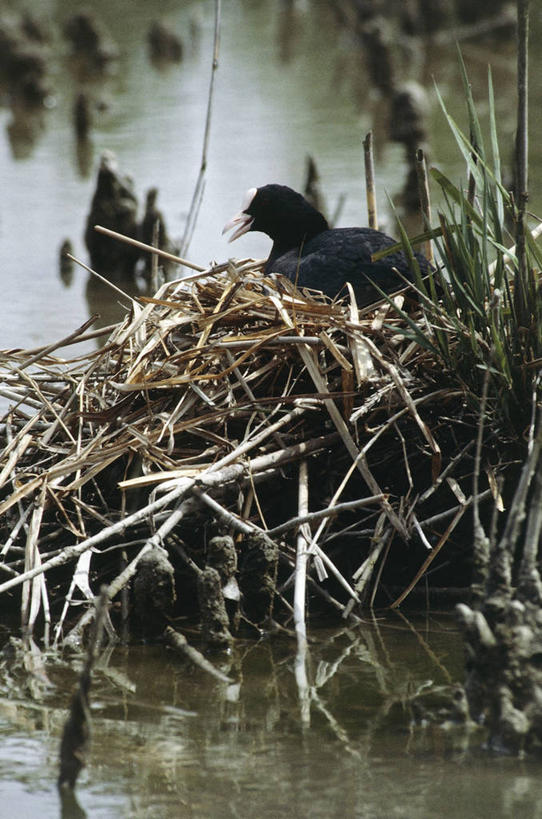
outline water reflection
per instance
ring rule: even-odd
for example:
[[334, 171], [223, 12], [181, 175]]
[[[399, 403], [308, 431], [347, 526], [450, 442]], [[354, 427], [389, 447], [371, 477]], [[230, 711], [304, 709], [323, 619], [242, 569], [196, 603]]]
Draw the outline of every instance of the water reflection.
[[[237, 681], [231, 685], [217, 683], [160, 647], [133, 646], [106, 650], [101, 658], [93, 685], [94, 730], [90, 764], [78, 787], [79, 802], [89, 817], [180, 817], [307, 817], [470, 816], [475, 804], [477, 818], [534, 815], [542, 793], [540, 762], [493, 759], [476, 750], [479, 740], [461, 729], [413, 725], [413, 703], [430, 694], [436, 702], [440, 691], [462, 675], [461, 642], [448, 615], [411, 621], [393, 616], [351, 628], [312, 630], [306, 661], [300, 668], [293, 638], [282, 636], [260, 642], [239, 644], [231, 657], [213, 660]], [[31, 699], [20, 700], [21, 687], [32, 678], [4, 660], [0, 702], [0, 721], [5, 733], [0, 755], [0, 777], [8, 804], [11, 798], [23, 815], [33, 815], [38, 808], [44, 816], [58, 816], [58, 801], [54, 787], [57, 748], [66, 706], [76, 675], [70, 663], [47, 662], [48, 683], [42, 674], [43, 658], [32, 661], [41, 678], [33, 683]]]
[[278, 59], [281, 64], [286, 65], [290, 64], [294, 59], [296, 52], [296, 46], [303, 31], [303, 27], [306, 23], [306, 18], [309, 11], [307, 3], [301, 2], [298, 0], [281, 0], [281, 12], [277, 20], [277, 35], [276, 33]]
[[94, 155], [94, 144], [92, 139], [88, 136], [78, 136], [75, 141], [75, 161], [78, 172], [81, 178], [90, 178], [93, 167]]
[[[114, 284], [124, 293], [125, 297], [106, 282], [99, 279], [93, 275], [89, 275], [85, 290], [85, 296], [87, 301], [89, 316], [98, 315], [92, 328], [97, 329], [115, 324], [124, 319], [131, 308], [131, 299], [139, 295], [145, 295], [148, 291], [136, 280], [132, 277], [126, 277], [115, 280]], [[101, 345], [105, 344], [107, 338], [101, 338], [96, 341]]]
[[[412, 723], [423, 712], [412, 707], [423, 698], [436, 704], [443, 689], [462, 676], [462, 650], [453, 619], [445, 615], [412, 620], [391, 616], [351, 628], [312, 630], [305, 659], [297, 654], [295, 638], [283, 635], [259, 642], [238, 643], [232, 656], [211, 658], [235, 683], [219, 683], [162, 647], [117, 647], [104, 652], [96, 671], [92, 691], [94, 725], [90, 764], [77, 789], [80, 803], [89, 816], [218, 817], [373, 817], [472, 816], [469, 806], [476, 805], [477, 818], [528, 815], [542, 796], [540, 763], [489, 759], [476, 750], [480, 740], [461, 727], [447, 729]], [[20, 700], [21, 685], [33, 677], [4, 660], [0, 704], [0, 719], [6, 736], [0, 752], [0, 777], [6, 790], [32, 815], [38, 804], [45, 805], [45, 816], [55, 816], [56, 754], [66, 705], [77, 674], [70, 662], [34, 662], [37, 669], [45, 668], [50, 685], [34, 683], [32, 698]]]
[[[121, 166], [133, 175], [138, 191], [157, 187], [173, 241], [182, 236], [200, 161], [212, 48], [214, 2], [169, 0], [160, 7], [160, 16], [183, 43], [182, 60], [158, 71], [149, 60], [147, 34], [157, 18], [156, 7], [141, 0], [114, 4], [97, 0], [91, 5], [101, 61], [82, 53], [74, 55], [64, 32], [66, 21], [80, 14], [71, 2], [61, 1], [40, 7], [50, 42], [33, 46], [45, 54], [43, 81], [54, 107], [44, 112], [12, 107], [9, 93], [3, 99], [7, 106], [0, 114], [5, 150], [0, 139], [0, 169], [9, 200], [0, 224], [0, 245], [4, 261], [4, 296], [12, 306], [0, 346], [34, 346], [64, 335], [86, 319], [85, 277], [79, 273], [68, 291], [56, 277], [58, 247], [65, 237], [71, 238], [76, 256], [86, 260], [82, 239], [98, 159], [106, 149], [117, 152]], [[235, 0], [223, 5], [222, 30], [205, 194], [191, 247], [191, 258], [200, 265], [225, 260], [231, 251], [219, 230], [246, 188], [272, 181], [302, 187], [304, 158], [309, 154], [317, 161], [327, 202], [345, 201], [339, 225], [366, 224], [360, 141], [371, 127], [374, 132], [378, 199], [383, 229], [393, 232], [386, 195], [397, 200], [408, 174], [404, 150], [390, 142], [390, 100], [370, 81], [369, 52], [358, 44], [363, 33], [347, 22], [352, 3], [330, 3], [325, 0], [282, 0], [276, 3]], [[464, 174], [463, 160], [455, 148], [432, 91], [434, 76], [456, 119], [465, 122], [454, 38], [438, 42], [400, 35], [400, 48], [392, 48], [391, 69], [400, 80], [415, 80], [428, 89], [431, 104], [425, 125], [434, 161], [456, 180]], [[511, 37], [495, 50], [490, 41], [463, 45], [476, 98], [486, 96], [487, 63], [492, 61], [504, 157], [515, 114], [509, 102], [514, 92], [515, 64]], [[237, 252], [243, 256], [265, 257], [268, 248], [265, 237], [247, 234]], [[82, 93], [88, 101], [90, 115], [86, 135], [76, 136], [73, 106]], [[532, 95], [539, 93], [538, 51], [533, 47]], [[15, 40], [28, 42], [28, 24], [17, 23]], [[536, 144], [532, 151], [533, 179], [540, 161]], [[21, 12], [28, 3], [11, 0], [10, 9]], [[45, 287], [34, 288], [37, 275]], [[536, 188], [531, 201], [536, 211]], [[378, 46], [378, 31], [371, 36]], [[31, 190], [33, 207], [27, 208]]]
[[13, 159], [22, 160], [30, 157], [39, 139], [45, 128], [45, 113], [42, 108], [30, 107], [24, 104], [16, 103], [11, 106], [11, 118], [6, 127], [6, 131]]

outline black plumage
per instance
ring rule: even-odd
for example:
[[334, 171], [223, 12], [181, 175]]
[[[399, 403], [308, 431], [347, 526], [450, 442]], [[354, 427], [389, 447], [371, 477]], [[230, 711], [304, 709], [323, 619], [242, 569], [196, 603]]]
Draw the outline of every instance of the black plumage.
[[[236, 227], [230, 242], [248, 231], [260, 231], [266, 233], [274, 242], [264, 269], [265, 274], [278, 273], [297, 283], [297, 287], [306, 287], [321, 291], [331, 298], [346, 293], [345, 284], [351, 282], [359, 306], [367, 305], [382, 298], [374, 285], [389, 294], [405, 286], [404, 277], [412, 281], [413, 274], [407, 257], [401, 252], [393, 253], [376, 262], [372, 262], [372, 255], [396, 243], [394, 239], [379, 231], [358, 227], [330, 229], [325, 217], [308, 203], [302, 195], [285, 186], [272, 184], [248, 190], [241, 212], [226, 224], [223, 232]], [[428, 261], [419, 254], [414, 254], [423, 274], [429, 271]]]

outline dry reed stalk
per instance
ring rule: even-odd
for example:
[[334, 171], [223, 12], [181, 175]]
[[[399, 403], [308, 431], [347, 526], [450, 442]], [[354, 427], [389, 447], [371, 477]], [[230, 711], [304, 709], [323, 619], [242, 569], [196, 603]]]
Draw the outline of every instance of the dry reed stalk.
[[[422, 215], [422, 230], [425, 230], [431, 226], [432, 222], [430, 195], [428, 180], [426, 159], [423, 149], [419, 148], [416, 153], [416, 171], [420, 201], [420, 207]], [[429, 238], [424, 244], [424, 252], [426, 257], [431, 264], [434, 264], [434, 258], [432, 242]]]
[[[31, 634], [43, 601], [46, 607], [47, 596], [42, 576], [38, 574], [23, 584], [21, 604], [21, 622], [24, 629]], [[33, 509], [31, 520], [26, 539], [25, 560], [25, 572], [41, 565], [41, 558], [38, 547], [38, 539], [44, 508], [47, 485], [43, 483], [39, 498]]]
[[[307, 546], [310, 541], [310, 529], [306, 523], [301, 523], [297, 535], [294, 589], [294, 620], [299, 649], [306, 640], [305, 604], [306, 600], [306, 582], [308, 557]], [[298, 518], [306, 518], [309, 507], [308, 469], [307, 462], [304, 458], [299, 464], [298, 483]]]
[[[420, 504], [429, 500], [439, 514], [458, 517], [458, 508], [451, 511], [444, 477], [456, 477], [464, 458], [440, 454], [437, 434], [426, 418], [439, 417], [441, 401], [461, 401], [461, 392], [434, 388], [431, 354], [393, 331], [402, 326], [402, 318], [389, 310], [385, 323], [374, 323], [374, 311], [307, 297], [289, 283], [262, 277], [259, 262], [246, 260], [203, 271], [192, 278], [163, 284], [153, 299], [144, 299], [115, 327], [103, 348], [69, 359], [54, 356], [67, 340], [34, 351], [3, 351], [2, 369], [11, 394], [28, 409], [5, 416], [5, 448], [0, 454], [0, 514], [4, 515], [6, 545], [2, 555], [15, 554], [13, 561], [0, 565], [8, 577], [0, 585], [0, 593], [24, 583], [28, 590], [35, 579], [88, 555], [87, 571], [103, 560], [99, 550], [106, 544], [124, 545], [127, 537], [144, 549], [169, 542], [172, 532], [191, 518], [190, 502], [207, 506], [238, 533], [255, 532], [270, 539], [282, 534], [281, 557], [290, 563], [293, 529], [320, 521], [307, 549], [320, 580], [329, 574], [335, 578], [340, 593], [357, 602], [374, 572], [377, 555], [390, 554], [391, 532], [395, 543], [409, 539], [417, 521], [424, 532], [433, 515], [420, 514]], [[350, 530], [352, 514], [358, 521], [354, 529], [372, 532], [376, 542], [360, 544], [361, 588], [343, 569], [340, 550], [332, 561], [323, 537], [327, 529]], [[289, 465], [306, 461], [308, 470], [325, 469], [330, 490], [311, 479], [312, 512], [280, 511], [287, 494], [282, 487]], [[399, 433], [403, 440], [404, 463], [400, 470], [410, 474], [412, 500], [407, 503], [380, 489], [382, 472], [374, 452], [385, 449]], [[22, 569], [17, 562], [25, 527], [33, 519], [34, 563]], [[421, 458], [435, 468], [430, 486], [416, 487], [416, 463]], [[319, 586], [319, 593], [343, 613], [346, 606]], [[88, 323], [69, 337], [73, 341], [88, 337]], [[250, 517], [255, 502], [259, 519], [270, 523], [256, 526]], [[390, 528], [375, 528], [379, 513]], [[244, 494], [246, 500], [236, 507], [236, 493]], [[198, 564], [189, 544], [186, 557]], [[124, 585], [129, 573], [123, 572], [116, 579]], [[316, 581], [307, 572], [306, 580], [313, 589]], [[60, 551], [55, 538], [65, 534]]]
[[215, 79], [218, 66], [218, 62], [220, 43], [221, 13], [221, 0], [215, 0], [214, 36], [213, 45], [213, 52], [210, 81], [207, 102], [207, 107], [200, 168], [193, 195], [182, 241], [182, 252], [187, 251], [197, 218], [203, 195], [204, 185], [204, 178], [207, 166], [207, 156], [210, 136]]
[[393, 609], [400, 606], [426, 572], [441, 550], [446, 544], [453, 531], [465, 513], [466, 508], [466, 504], [460, 506], [438, 543], [434, 546], [426, 559], [416, 573], [416, 575], [399, 596], [389, 607]]
[[[150, 252], [154, 257], [158, 257], [164, 259], [200, 272], [204, 272], [205, 268], [198, 265], [188, 260], [158, 248], [152, 246], [132, 238], [100, 225], [95, 225], [93, 229], [104, 235], [118, 240], [142, 250]], [[78, 260], [67, 254], [69, 258], [78, 263]]]
[[378, 230], [378, 222], [375, 183], [374, 165], [373, 142], [373, 138], [372, 131], [369, 131], [363, 141], [364, 153], [364, 162], [366, 186], [366, 195], [368, 215], [368, 225], [372, 228]]

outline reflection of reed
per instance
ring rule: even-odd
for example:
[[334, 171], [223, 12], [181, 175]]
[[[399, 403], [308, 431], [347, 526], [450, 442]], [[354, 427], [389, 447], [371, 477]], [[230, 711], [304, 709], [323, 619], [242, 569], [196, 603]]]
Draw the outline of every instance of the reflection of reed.
[[[241, 810], [249, 792], [264, 816], [275, 816], [271, 808], [289, 806], [291, 816], [388, 816], [404, 790], [406, 776], [414, 815], [426, 816], [441, 782], [433, 782], [434, 766], [449, 749], [460, 760], [465, 732], [434, 729], [410, 731], [411, 704], [421, 700], [442, 701], [447, 680], [460, 674], [460, 638], [448, 619], [423, 623], [423, 632], [412, 622], [387, 615], [352, 628], [314, 630], [307, 653], [306, 680], [311, 723], [300, 722], [295, 640], [283, 633], [265, 640], [237, 642], [230, 653], [220, 655], [221, 680], [157, 647], [136, 645], [103, 649], [95, 664], [95, 684], [102, 707], [93, 714], [92, 762], [87, 773], [98, 796], [104, 781], [118, 780], [121, 800], [129, 790], [132, 803], [155, 805], [158, 786], [173, 815], [178, 815], [170, 805], [198, 803], [200, 816], [248, 815]], [[50, 738], [56, 745], [61, 725], [59, 711], [51, 702], [64, 702], [71, 688], [71, 676], [54, 674], [55, 695], [37, 709], [34, 701], [19, 698], [20, 685], [11, 692], [11, 712], [2, 712], [15, 726], [36, 730], [29, 722], [38, 712], [49, 727]], [[14, 657], [5, 659], [5, 681], [13, 670], [26, 675], [25, 686], [44, 687], [47, 657], [33, 644], [31, 653], [22, 642], [13, 645]], [[226, 812], [211, 810], [227, 780]], [[423, 754], [425, 776], [413, 759], [413, 754]], [[319, 801], [320, 813], [305, 810], [311, 799]]]
[[[349, 754], [366, 759], [374, 744], [380, 743], [390, 720], [407, 728], [414, 718], [447, 717], [461, 723], [461, 708], [454, 709], [454, 678], [461, 670], [461, 663], [448, 648], [446, 652], [447, 662], [443, 662], [438, 648], [431, 645], [440, 630], [439, 640], [454, 641], [459, 651], [460, 641], [455, 629], [446, 632], [438, 627], [422, 634], [413, 622], [401, 614], [391, 619], [376, 619], [348, 628], [325, 632], [325, 638], [321, 640], [317, 631], [301, 652], [291, 643], [289, 647], [280, 639], [252, 645], [240, 657], [235, 651], [221, 667], [222, 671], [241, 680], [236, 696], [238, 720], [233, 720], [231, 688], [223, 686], [218, 694], [222, 720], [226, 709], [234, 730], [246, 730], [247, 708], [265, 666], [265, 685], [261, 691], [258, 709], [269, 710], [261, 722], [278, 731], [277, 712], [304, 729], [309, 728], [315, 717], [323, 718], [332, 735]], [[431, 713], [430, 707], [433, 702], [440, 702], [440, 712]]]
[[[122, 279], [116, 282], [118, 288], [126, 293], [126, 300], [121, 295], [112, 289], [109, 283], [98, 278], [91, 274], [88, 279], [85, 291], [85, 296], [90, 316], [97, 314], [98, 318], [95, 323], [95, 328], [105, 327], [122, 321], [130, 309], [130, 299], [145, 294], [134, 279], [130, 277]], [[102, 337], [97, 341], [101, 347], [108, 337]]]

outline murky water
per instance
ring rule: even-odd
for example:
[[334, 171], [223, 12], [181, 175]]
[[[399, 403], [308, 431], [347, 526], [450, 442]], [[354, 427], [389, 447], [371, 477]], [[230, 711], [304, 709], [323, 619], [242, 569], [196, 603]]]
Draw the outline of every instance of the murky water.
[[[161, 190], [159, 200], [173, 236], [182, 236], [200, 163], [211, 62], [214, 4], [211, 0], [166, 0], [158, 11], [185, 40], [183, 63], [158, 70], [149, 63], [145, 38], [150, 21], [159, 15], [153, 5], [141, 0], [95, 1], [91, 4], [120, 48], [118, 71], [107, 80], [84, 83], [105, 104], [92, 129], [90, 145], [81, 150], [72, 128], [72, 107], [79, 84], [60, 34], [60, 23], [75, 6], [70, 2], [47, 0], [38, 9], [56, 31], [51, 75], [55, 105], [40, 118], [16, 118], [8, 106], [0, 107], [0, 176], [3, 194], [0, 204], [0, 250], [3, 303], [0, 348], [19, 346], [31, 347], [63, 337], [98, 309], [105, 323], [112, 319], [119, 297], [94, 283], [87, 289], [87, 274], [79, 268], [69, 288], [58, 277], [58, 251], [63, 240], [69, 236], [79, 257], [87, 260], [82, 238], [99, 156], [105, 148], [116, 152], [123, 170], [132, 174], [140, 198], [154, 184]], [[387, 196], [398, 197], [406, 175], [403, 147], [389, 141], [387, 105], [369, 83], [366, 67], [358, 47], [338, 25], [325, 0], [291, 3], [248, 0], [228, 0], [222, 4], [221, 40], [204, 197], [189, 256], [202, 265], [234, 255], [265, 257], [270, 242], [260, 233], [244, 237], [232, 248], [220, 234], [222, 225], [237, 208], [247, 187], [274, 181], [301, 187], [307, 153], [316, 158], [331, 213], [342, 195], [347, 198], [339, 220], [342, 225], [366, 223], [361, 140], [369, 129], [374, 129], [378, 196], [384, 227], [391, 222]], [[455, 48], [451, 35], [433, 46], [398, 44], [405, 66], [405, 78], [426, 82], [430, 98], [429, 133], [432, 160], [458, 181], [465, 169], [439, 108], [432, 84], [435, 79], [455, 116], [465, 124]], [[497, 43], [464, 40], [463, 50], [483, 113], [487, 63], [492, 62], [503, 145], [508, 151], [515, 118], [515, 57], [510, 37]], [[531, 91], [535, 124], [542, 83], [536, 38], [533, 34]], [[542, 196], [534, 182], [542, 166], [541, 142], [532, 140], [532, 207], [542, 204]], [[532, 14], [534, 30], [542, 22], [535, 8]], [[13, 9], [28, 5], [21, 0], [11, 0]]]
[[[355, 628], [313, 629], [307, 667], [308, 689], [304, 694], [295, 662], [295, 641], [286, 637], [241, 644], [221, 668], [239, 680], [233, 685], [221, 684], [160, 647], [117, 647], [100, 658], [92, 689], [94, 729], [89, 765], [81, 776], [77, 791], [80, 804], [89, 817], [195, 817], [234, 817], [274, 819], [279, 816], [312, 817], [442, 817], [446, 819], [542, 816], [541, 763], [490, 757], [476, 749], [480, 739], [471, 736], [471, 750], [467, 752], [468, 736], [462, 729], [412, 727], [409, 699], [418, 692], [435, 690], [461, 678], [463, 665], [461, 641], [449, 614], [410, 619], [395, 614]], [[57, 663], [47, 667], [51, 685], [40, 702], [6, 692], [5, 677], [0, 697], [0, 792], [3, 815], [54, 817], [60, 815], [55, 785], [59, 737], [75, 674], [71, 667]]]
[[[242, 674], [239, 688], [219, 685], [159, 648], [117, 648], [102, 660], [93, 688], [94, 734], [90, 763], [77, 791], [88, 817], [375, 817], [491, 817], [542, 816], [540, 763], [491, 758], [464, 748], [463, 737], [433, 729], [409, 731], [408, 696], [422, 687], [462, 679], [461, 643], [451, 618], [434, 617], [411, 624], [395, 617], [364, 628], [315, 631], [308, 670], [310, 698], [301, 703], [295, 675], [295, 645], [286, 637], [240, 647], [234, 661]], [[87, 152], [78, 151], [70, 120], [77, 85], [65, 53], [53, 62], [56, 103], [31, 130], [21, 128], [8, 107], [0, 107], [0, 247], [2, 294], [0, 347], [35, 346], [64, 336], [99, 309], [107, 324], [118, 299], [78, 271], [68, 288], [57, 275], [58, 250], [66, 236], [72, 239], [76, 254], [86, 260], [82, 237], [99, 156], [105, 148], [117, 152], [122, 169], [133, 175], [140, 198], [152, 184], [160, 188], [160, 203], [174, 237], [182, 235], [200, 163], [213, 33], [213, 1], [163, 0], [159, 11], [186, 40], [183, 63], [158, 71], [148, 62], [144, 36], [156, 9], [142, 0], [93, 1], [92, 6], [107, 23], [122, 52], [117, 73], [94, 88], [107, 104], [95, 123]], [[358, 49], [336, 26], [325, 2], [288, 4], [259, 0], [228, 0], [223, 3], [222, 35], [204, 199], [189, 256], [201, 265], [234, 254], [265, 256], [269, 242], [261, 235], [246, 236], [233, 248], [219, 235], [223, 223], [238, 207], [244, 189], [271, 181], [301, 186], [307, 153], [316, 158], [330, 210], [346, 194], [340, 225], [366, 223], [361, 140], [371, 127], [375, 135], [380, 214], [390, 219], [386, 196], [398, 196], [406, 174], [402, 147], [388, 141], [385, 109], [377, 92], [370, 89]], [[53, 684], [40, 701], [2, 684], [0, 703], [0, 815], [55, 817], [60, 813], [55, 786], [59, 737], [74, 677], [72, 668], [56, 663], [47, 670]], [[484, 99], [487, 63], [492, 62], [503, 145], [510, 144], [515, 114], [515, 60], [512, 42], [464, 42], [463, 49], [477, 97]], [[464, 122], [455, 46], [451, 41], [410, 54], [411, 76], [430, 85], [434, 76], [454, 116]], [[432, 160], [456, 181], [465, 171], [432, 93], [429, 133]], [[542, 142], [533, 140], [531, 168], [532, 208], [541, 213]], [[535, 131], [542, 92], [542, 55], [533, 36], [532, 123]], [[53, 23], [62, 20], [73, 3], [45, 0], [38, 7]], [[541, 27], [540, 10], [533, 8], [533, 27]]]

